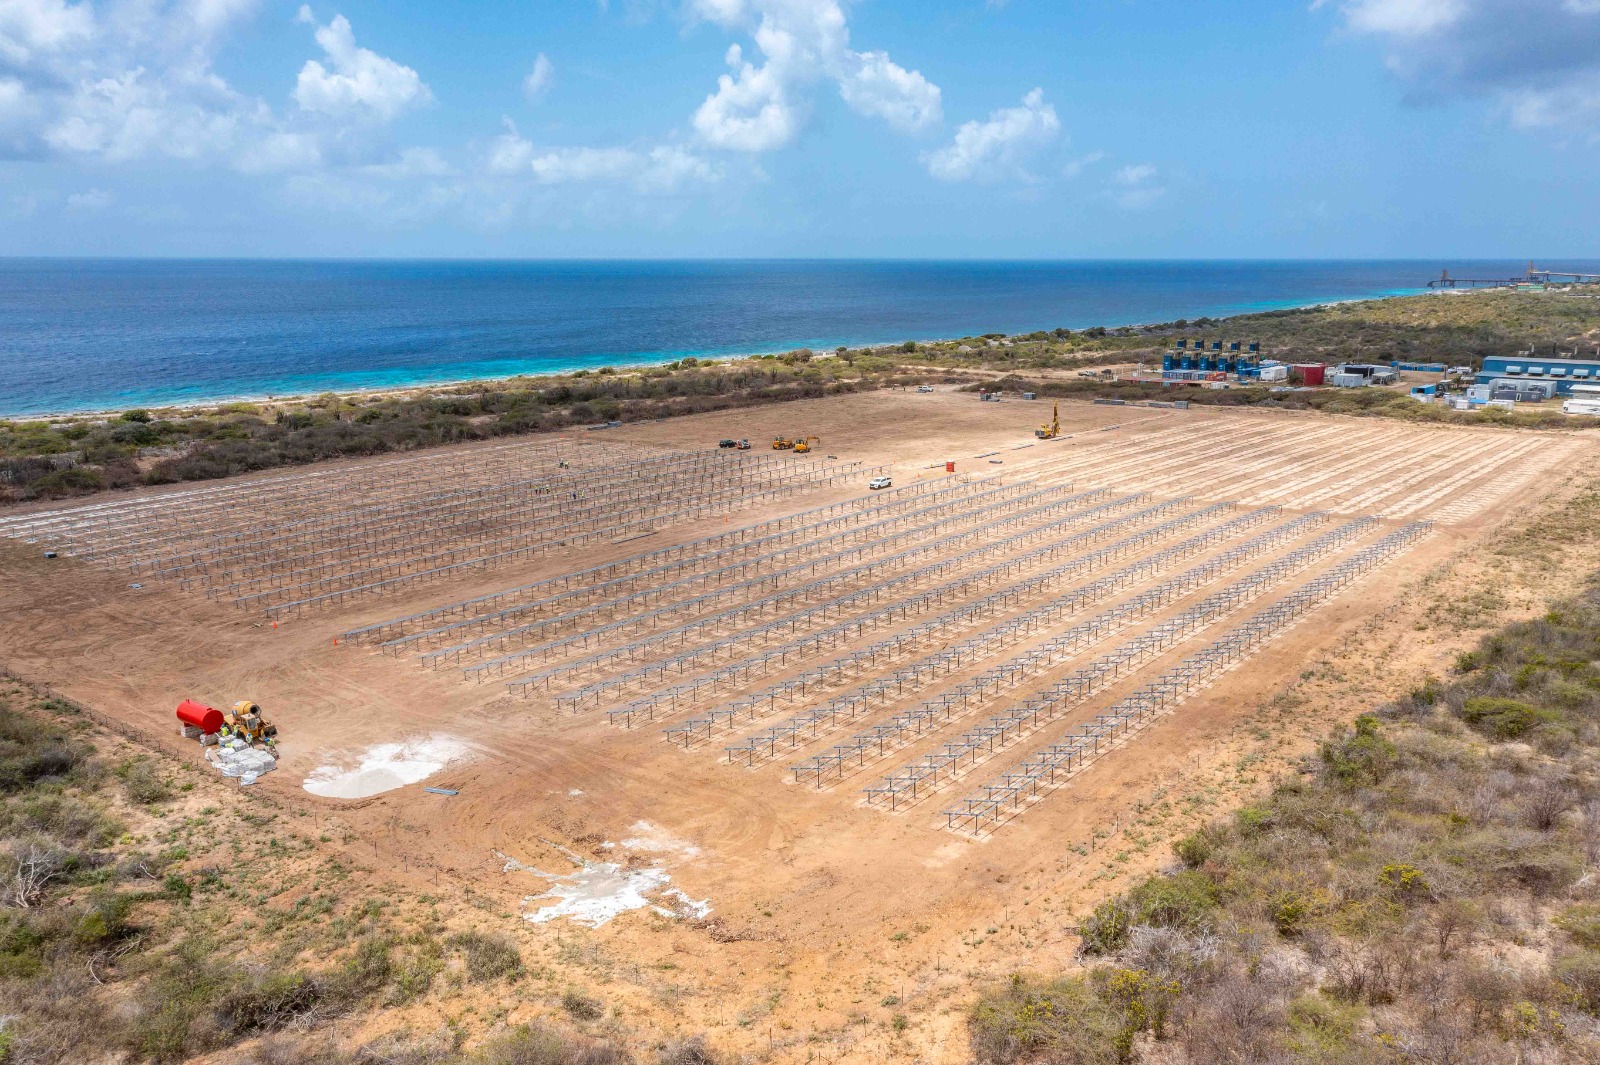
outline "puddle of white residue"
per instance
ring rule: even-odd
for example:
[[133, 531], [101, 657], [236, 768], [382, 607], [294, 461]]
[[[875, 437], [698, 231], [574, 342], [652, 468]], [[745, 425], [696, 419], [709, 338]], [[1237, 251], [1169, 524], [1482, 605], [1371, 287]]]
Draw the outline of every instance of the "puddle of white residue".
[[326, 765], [313, 770], [302, 784], [306, 791], [323, 797], [353, 799], [368, 797], [422, 781], [450, 763], [466, 757], [470, 749], [463, 743], [449, 736], [435, 735], [430, 737], [374, 746], [356, 756], [355, 764]]
[[[503, 855], [505, 872], [525, 872], [550, 882], [544, 894], [526, 896], [524, 918], [533, 923], [544, 923], [562, 918], [597, 928], [622, 913], [647, 908], [662, 916], [680, 918], [704, 918], [712, 911], [708, 900], [695, 900], [671, 884], [670, 874], [660, 865], [630, 869], [620, 862], [592, 861], [559, 847], [577, 868], [566, 874], [544, 872]], [[699, 849], [641, 821], [632, 827], [639, 836], [621, 841], [620, 846], [627, 850], [677, 854], [686, 858], [699, 854]], [[604, 849], [615, 849], [619, 844], [602, 843]]]
[[687, 858], [697, 857], [700, 852], [699, 848], [670, 834], [664, 830], [646, 821], [640, 820], [630, 828], [634, 835], [619, 842], [624, 849], [644, 852], [672, 854]]

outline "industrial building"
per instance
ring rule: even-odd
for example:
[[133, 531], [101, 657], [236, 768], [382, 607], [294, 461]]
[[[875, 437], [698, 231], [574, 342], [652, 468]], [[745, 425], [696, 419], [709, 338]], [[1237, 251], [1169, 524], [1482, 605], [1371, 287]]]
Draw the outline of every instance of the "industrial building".
[[1337, 387], [1362, 387], [1370, 385], [1385, 385], [1397, 383], [1400, 373], [1392, 367], [1375, 364], [1345, 363], [1337, 367], [1331, 377], [1331, 383]]
[[1548, 383], [1554, 386], [1554, 395], [1566, 396], [1572, 393], [1574, 385], [1582, 383], [1600, 383], [1600, 358], [1589, 359], [1567, 358], [1542, 358], [1529, 352], [1510, 357], [1495, 356], [1485, 357], [1483, 367], [1474, 378], [1479, 385], [1491, 385], [1503, 381], [1517, 384]]

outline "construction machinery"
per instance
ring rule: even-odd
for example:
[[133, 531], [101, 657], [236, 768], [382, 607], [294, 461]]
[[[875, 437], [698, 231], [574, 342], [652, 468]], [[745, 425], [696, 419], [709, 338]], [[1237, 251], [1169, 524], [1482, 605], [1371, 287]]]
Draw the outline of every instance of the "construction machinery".
[[795, 438], [794, 449], [797, 453], [806, 453], [811, 451], [814, 445], [820, 443], [820, 438], [815, 436]]
[[791, 439], [782, 437], [776, 437], [772, 443], [773, 450], [789, 450], [795, 448], [795, 441]]
[[267, 722], [258, 704], [248, 700], [243, 700], [236, 703], [225, 716], [225, 727], [234, 735], [252, 746], [274, 740], [277, 735], [277, 727]]
[[1059, 412], [1059, 405], [1054, 403], [1051, 422], [1044, 424], [1035, 429], [1034, 434], [1037, 439], [1054, 439], [1060, 435]]

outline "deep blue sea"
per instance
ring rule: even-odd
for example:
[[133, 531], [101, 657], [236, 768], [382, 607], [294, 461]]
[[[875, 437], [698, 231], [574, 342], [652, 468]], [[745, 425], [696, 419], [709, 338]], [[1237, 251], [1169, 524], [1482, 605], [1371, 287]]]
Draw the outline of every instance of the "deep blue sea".
[[[1526, 262], [1408, 261], [532, 261], [245, 261], [0, 259], [0, 416], [423, 384], [679, 359], [1043, 329], [1167, 321], [1417, 291], [1446, 267], [1456, 276], [1508, 277], [1523, 270]], [[1600, 264], [1540, 262], [1547, 269], [1600, 270]]]

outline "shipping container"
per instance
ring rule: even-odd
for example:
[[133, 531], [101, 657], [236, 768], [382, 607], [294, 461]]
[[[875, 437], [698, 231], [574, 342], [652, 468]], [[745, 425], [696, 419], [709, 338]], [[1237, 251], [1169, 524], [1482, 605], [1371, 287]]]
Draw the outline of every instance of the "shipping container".
[[1324, 385], [1325, 381], [1326, 368], [1324, 364], [1318, 363], [1304, 364], [1294, 364], [1291, 368], [1302, 384], [1312, 387], [1318, 387]]

